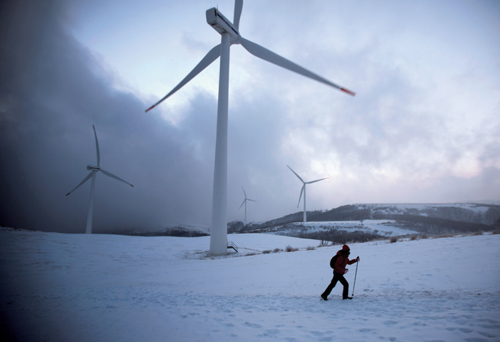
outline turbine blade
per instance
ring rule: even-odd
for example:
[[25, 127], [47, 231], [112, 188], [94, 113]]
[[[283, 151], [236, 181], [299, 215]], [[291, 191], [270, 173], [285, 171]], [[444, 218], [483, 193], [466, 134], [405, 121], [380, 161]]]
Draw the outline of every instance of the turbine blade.
[[97, 159], [97, 166], [100, 167], [100, 154], [98, 141], [96, 132], [94, 124], [93, 126], [95, 137], [96, 143]]
[[84, 179], [81, 183], [80, 183], [72, 190], [65, 195], [67, 196], [78, 188], [91, 178], [92, 175], [94, 171], [91, 171]]
[[234, 16], [233, 25], [237, 28], [235, 29], [239, 30], [239, 23], [242, 11], [243, 4], [243, 0], [235, 0]]
[[247, 197], [246, 193], [243, 187], [242, 187], [244, 194], [246, 200]]
[[241, 44], [246, 50], [255, 56], [284, 68], [315, 80], [338, 89], [350, 95], [355, 96], [355, 93], [345, 88], [327, 80], [296, 64], [257, 44], [245, 39], [241, 36], [239, 40]]
[[325, 177], [327, 178], [324, 178], [308, 182], [305, 184], [309, 184], [321, 181], [322, 180], [328, 179], [330, 177]]
[[144, 112], [147, 112], [152, 109], [166, 99], [176, 92], [191, 80], [220, 56], [220, 43], [210, 50], [207, 54], [184, 79], [165, 96], [160, 100]]
[[245, 204], [246, 200], [246, 198], [241, 205], [238, 209], [238, 210]]
[[298, 203], [297, 208], [299, 207], [302, 195], [304, 191], [304, 189], [306, 185], [307, 184], [304, 184], [301, 190]]
[[131, 186], [134, 187], [133, 185], [118, 177], [102, 169], [99, 170], [105, 175], [109, 177], [114, 178]]
[[305, 183], [301, 177], [292, 169], [287, 165], [287, 166], [300, 180], [304, 183]]

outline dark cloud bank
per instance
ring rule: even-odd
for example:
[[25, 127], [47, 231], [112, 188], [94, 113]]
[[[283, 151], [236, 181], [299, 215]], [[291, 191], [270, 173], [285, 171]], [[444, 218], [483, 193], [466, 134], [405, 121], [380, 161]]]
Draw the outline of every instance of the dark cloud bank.
[[[66, 1], [5, 1], [0, 3], [0, 226], [84, 233], [90, 190], [89, 182], [67, 197], [66, 193], [75, 187], [87, 174], [86, 165], [96, 163], [95, 148], [92, 125], [96, 126], [100, 144], [102, 168], [134, 184], [135, 189], [101, 174], [97, 176], [93, 231], [101, 233], [134, 228], [156, 228], [179, 223], [210, 223], [216, 110], [216, 98], [204, 93], [198, 93], [183, 116], [182, 120], [176, 127], [161, 119], [160, 112], [143, 113], [152, 103], [145, 103], [133, 94], [113, 88], [113, 75], [106, 71], [91, 52], [76, 41], [68, 31], [70, 19]], [[258, 101], [249, 102], [242, 97], [230, 104], [231, 116], [229, 124], [228, 219], [243, 218], [243, 212], [237, 210], [243, 199], [241, 185], [245, 186], [249, 197], [260, 201], [248, 210], [250, 219], [271, 219], [295, 211], [300, 185], [285, 165], [292, 163], [280, 150], [282, 141], [287, 134], [283, 104], [272, 100], [258, 89], [251, 89]], [[340, 164], [368, 172], [363, 182], [344, 191], [353, 194], [352, 202], [391, 201], [391, 194], [363, 197], [362, 191], [372, 166], [386, 161], [378, 154], [387, 146], [394, 155], [394, 144], [384, 134], [384, 124], [361, 107], [374, 108], [375, 101], [366, 94], [346, 113], [351, 121], [357, 118], [369, 127], [371, 141], [365, 146], [357, 146], [355, 137], [332, 134], [331, 149], [337, 152]], [[448, 177], [441, 179], [438, 189], [421, 198], [434, 198], [438, 201], [482, 199], [495, 197], [500, 171], [491, 166], [477, 176], [467, 180]], [[489, 150], [494, 155], [499, 154], [495, 143]], [[426, 133], [418, 131], [419, 139], [425, 140]], [[317, 208], [312, 197], [309, 208]]]
[[[1, 160], [0, 193], [1, 226], [70, 232], [84, 232], [90, 192], [90, 181], [68, 196], [64, 196], [88, 174], [85, 166], [97, 164], [92, 124], [96, 126], [100, 147], [102, 168], [134, 184], [134, 188], [97, 173], [93, 232], [108, 232], [132, 228], [153, 229], [175, 224], [206, 224], [210, 223], [216, 116], [216, 98], [199, 92], [179, 124], [175, 127], [161, 118], [160, 112], [144, 114], [144, 110], [150, 106], [133, 95], [113, 88], [113, 79], [92, 54], [72, 37], [67, 28], [69, 19], [66, 1], [39, 2], [25, 1], [2, 2], [0, 14], [1, 55], [0, 76], [0, 136]], [[240, 186], [255, 182], [273, 182], [271, 186], [262, 186], [261, 196], [276, 201], [279, 183], [271, 175], [286, 174], [286, 162], [282, 160], [280, 165], [269, 163], [258, 155], [264, 150], [269, 157], [281, 160], [275, 151], [279, 146], [279, 135], [274, 128], [281, 123], [279, 118], [265, 118], [265, 110], [283, 111], [264, 98], [258, 103], [244, 103], [239, 106], [242, 115], [230, 121], [229, 152], [230, 160], [228, 185], [230, 210], [229, 219], [233, 219], [243, 197]], [[244, 167], [243, 160], [252, 159], [252, 168]], [[250, 188], [249, 195], [256, 196]]]
[[[66, 193], [78, 184], [87, 174], [86, 165], [96, 163], [92, 123], [96, 126], [101, 150], [101, 167], [134, 184], [134, 189], [99, 173], [97, 177], [94, 217], [94, 232], [110, 231], [117, 228], [156, 227], [169, 223], [206, 221], [210, 214], [206, 202], [210, 203], [212, 173], [209, 160], [196, 159], [188, 135], [200, 132], [185, 132], [168, 124], [157, 115], [144, 114], [145, 104], [133, 95], [115, 90], [111, 87], [111, 79], [98, 76], [104, 74], [90, 52], [76, 42], [65, 30], [65, 8], [62, 2], [7, 1], [2, 3], [0, 13], [1, 57], [0, 80], [0, 132], [1, 164], [0, 187], [1, 197], [0, 210], [2, 214], [0, 225], [13, 227], [72, 232], [84, 232], [90, 189], [90, 181], [66, 198]], [[183, 125], [193, 124], [193, 113], [215, 105], [215, 99], [199, 96]]]

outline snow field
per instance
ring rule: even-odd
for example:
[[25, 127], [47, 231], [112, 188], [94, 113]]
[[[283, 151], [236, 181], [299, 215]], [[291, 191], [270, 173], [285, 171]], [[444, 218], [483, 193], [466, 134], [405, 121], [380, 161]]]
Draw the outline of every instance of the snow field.
[[435, 204], [427, 203], [420, 204], [418, 203], [410, 203], [406, 204], [402, 203], [392, 204], [389, 203], [385, 204], [355, 204], [356, 206], [366, 208], [372, 208], [387, 213], [385, 214], [393, 213], [397, 213], [401, 214], [411, 209], [421, 210], [434, 209], [438, 207], [447, 208], [451, 207], [455, 207], [470, 210], [475, 212], [484, 214], [488, 211], [489, 205], [480, 203], [433, 203]]
[[[394, 220], [388, 220], [373, 220], [353, 221], [335, 221], [295, 223], [295, 225], [304, 226], [307, 230], [308, 233], [323, 231], [335, 228], [335, 229], [349, 232], [360, 231], [368, 233], [375, 233], [376, 230], [378, 235], [393, 236], [421, 235], [416, 231], [398, 228], [394, 225], [396, 221]], [[288, 234], [292, 232], [291, 230], [286, 230], [284, 231], [280, 231], [279, 234], [285, 233]]]
[[[500, 235], [489, 235], [408, 241], [394, 243], [378, 242], [351, 245], [352, 257], [361, 256], [353, 301], [341, 301], [341, 284], [333, 290], [328, 301], [321, 301], [319, 296], [331, 280], [330, 258], [341, 246], [317, 248], [309, 251], [304, 248], [319, 245], [318, 241], [263, 234], [230, 235], [229, 239], [238, 245], [243, 254], [289, 246], [301, 248], [298, 252], [290, 252], [210, 258], [206, 256], [210, 238], [136, 237], [104, 235], [76, 235], [0, 229], [1, 293], [0, 309], [14, 335], [23, 341], [326, 341], [499, 341], [500, 334]], [[352, 289], [356, 267], [354, 263], [346, 277]]]

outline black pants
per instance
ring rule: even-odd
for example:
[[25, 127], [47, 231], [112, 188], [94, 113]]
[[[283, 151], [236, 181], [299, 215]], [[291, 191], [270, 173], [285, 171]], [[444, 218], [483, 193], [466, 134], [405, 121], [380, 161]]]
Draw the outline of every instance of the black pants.
[[347, 281], [344, 277], [344, 275], [336, 272], [334, 272], [334, 274], [333, 278], [328, 286], [322, 295], [322, 296], [327, 297], [331, 292], [333, 288], [334, 288], [338, 281], [343, 285], [343, 299], [346, 299], [348, 296], [349, 285]]

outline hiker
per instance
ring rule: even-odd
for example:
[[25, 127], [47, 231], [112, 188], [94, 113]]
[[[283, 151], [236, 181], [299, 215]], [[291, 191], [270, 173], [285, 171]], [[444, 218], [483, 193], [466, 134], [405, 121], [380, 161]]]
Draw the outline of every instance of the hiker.
[[352, 299], [352, 297], [349, 297], [348, 294], [349, 285], [343, 275], [349, 271], [345, 268], [347, 264], [351, 265], [360, 260], [359, 256], [355, 259], [349, 260], [348, 257], [350, 254], [350, 249], [348, 245], [343, 245], [342, 249], [338, 251], [336, 256], [336, 260], [332, 266], [333, 268], [333, 278], [331, 282], [324, 292], [321, 296], [322, 299], [326, 301], [328, 296], [339, 280], [343, 287], [343, 299]]

